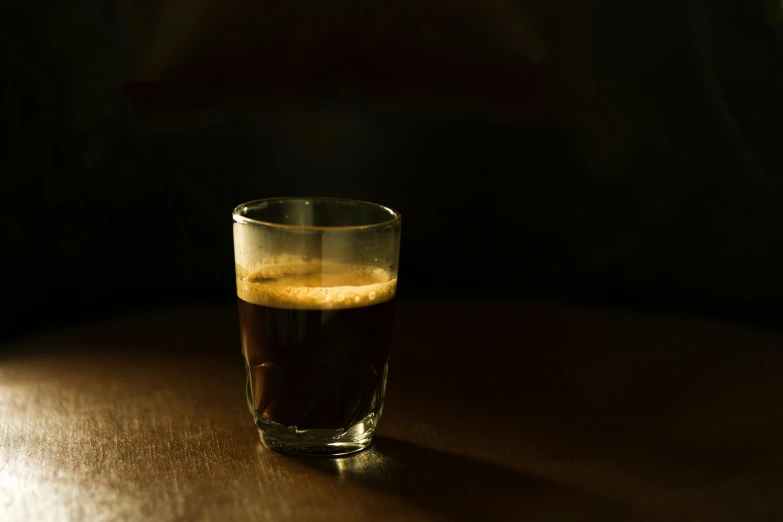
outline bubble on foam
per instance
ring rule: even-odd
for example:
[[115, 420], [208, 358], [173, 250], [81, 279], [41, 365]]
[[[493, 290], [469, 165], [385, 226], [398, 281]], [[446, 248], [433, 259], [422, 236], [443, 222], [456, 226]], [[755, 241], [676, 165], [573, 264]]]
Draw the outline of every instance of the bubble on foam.
[[245, 301], [260, 305], [296, 309], [338, 309], [359, 307], [383, 302], [395, 297], [397, 279], [391, 277], [387, 271], [376, 267], [316, 261], [300, 261], [291, 263], [256, 266], [252, 272], [245, 272], [237, 277], [237, 295]]

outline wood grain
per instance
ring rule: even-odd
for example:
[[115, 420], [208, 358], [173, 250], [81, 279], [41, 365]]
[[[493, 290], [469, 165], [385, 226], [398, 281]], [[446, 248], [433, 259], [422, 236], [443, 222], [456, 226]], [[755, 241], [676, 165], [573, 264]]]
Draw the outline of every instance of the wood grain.
[[782, 338], [731, 326], [612, 313], [529, 306], [480, 304], [408, 303], [399, 307], [397, 335], [384, 418], [372, 449], [352, 457], [337, 459], [291, 458], [262, 449], [244, 401], [244, 369], [239, 355], [235, 311], [230, 308], [194, 308], [157, 312], [26, 339], [0, 349], [0, 521], [35, 520], [275, 520], [353, 520], [720, 521], [783, 520], [783, 384]]

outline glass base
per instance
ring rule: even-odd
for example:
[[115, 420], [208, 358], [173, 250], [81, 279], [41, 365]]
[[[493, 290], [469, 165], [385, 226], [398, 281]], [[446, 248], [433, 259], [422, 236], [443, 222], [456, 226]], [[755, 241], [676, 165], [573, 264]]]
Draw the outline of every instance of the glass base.
[[258, 430], [262, 443], [268, 448], [283, 453], [296, 455], [319, 456], [342, 456], [347, 455], [361, 451], [369, 447], [372, 441], [372, 435], [356, 440], [355, 439], [342, 441], [330, 439], [322, 440], [310, 440], [306, 441], [289, 439], [276, 437], [267, 433], [262, 430]]
[[313, 429], [301, 430], [294, 427], [285, 427], [272, 422], [257, 422], [261, 441], [266, 447], [279, 452], [298, 455], [323, 456], [341, 456], [361, 451], [370, 446], [378, 417], [372, 413], [355, 424], [347, 431], [331, 429]]

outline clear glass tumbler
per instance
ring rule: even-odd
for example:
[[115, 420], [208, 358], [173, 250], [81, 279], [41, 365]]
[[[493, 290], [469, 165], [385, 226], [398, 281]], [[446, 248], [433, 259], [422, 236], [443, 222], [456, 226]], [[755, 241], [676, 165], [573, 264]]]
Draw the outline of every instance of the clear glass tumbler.
[[400, 246], [401, 216], [391, 209], [373, 203], [331, 198], [279, 198], [251, 201], [235, 208], [233, 216], [236, 280], [242, 348], [247, 367], [247, 401], [265, 446], [283, 452], [301, 454], [340, 455], [362, 450], [370, 444], [382, 412], [390, 351]]

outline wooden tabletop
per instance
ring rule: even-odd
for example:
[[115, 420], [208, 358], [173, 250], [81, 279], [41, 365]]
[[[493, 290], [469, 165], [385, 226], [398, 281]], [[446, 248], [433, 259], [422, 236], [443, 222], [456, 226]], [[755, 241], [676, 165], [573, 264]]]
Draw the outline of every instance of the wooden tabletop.
[[0, 348], [0, 518], [3, 522], [48, 520], [359, 521], [479, 520], [548, 521], [783, 521], [783, 338], [733, 326], [605, 312], [518, 305], [421, 302], [401, 304], [384, 416], [373, 448], [355, 456], [333, 459], [282, 456], [262, 448], [244, 400], [244, 369], [239, 350], [235, 309], [199, 307], [151, 313], [29, 338]]

